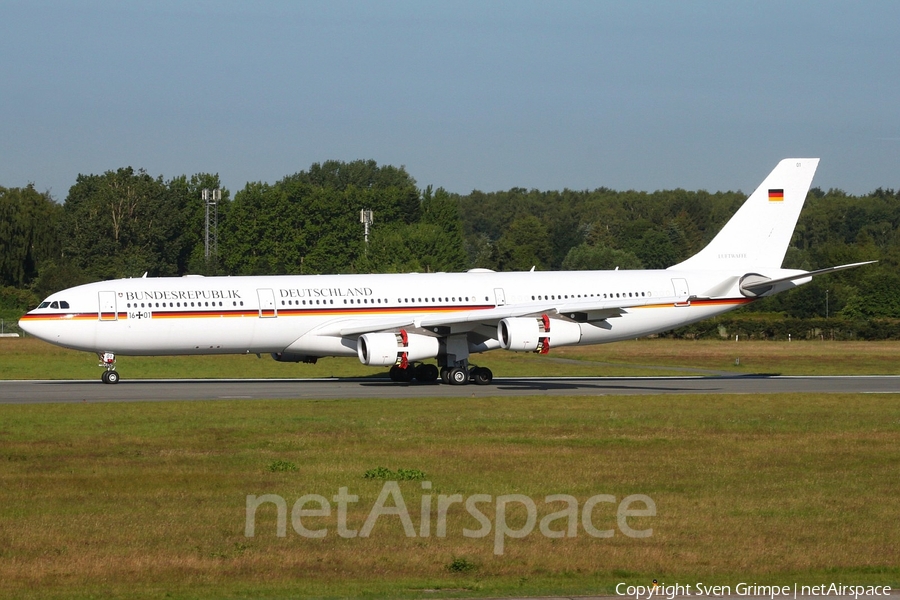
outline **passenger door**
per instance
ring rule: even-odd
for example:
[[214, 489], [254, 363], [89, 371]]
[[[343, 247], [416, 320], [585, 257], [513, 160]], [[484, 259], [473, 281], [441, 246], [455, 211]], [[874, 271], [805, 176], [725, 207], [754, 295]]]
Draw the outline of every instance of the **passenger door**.
[[274, 293], [272, 289], [258, 289], [259, 309], [259, 318], [272, 318], [277, 317], [277, 310]]
[[117, 310], [116, 292], [110, 291], [101, 291], [99, 294], [99, 308], [98, 315], [100, 321], [114, 321], [118, 319]]

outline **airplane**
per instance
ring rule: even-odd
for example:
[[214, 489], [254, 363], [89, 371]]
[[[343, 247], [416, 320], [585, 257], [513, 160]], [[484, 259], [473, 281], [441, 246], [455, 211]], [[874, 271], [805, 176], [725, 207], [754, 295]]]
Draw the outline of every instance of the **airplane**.
[[19, 327], [35, 337], [63, 347], [98, 353], [104, 383], [117, 384], [116, 355], [270, 354], [277, 361], [314, 363], [321, 357], [356, 356], [365, 366], [388, 367], [391, 380], [487, 385], [494, 379], [490, 369], [469, 364], [470, 356], [497, 349], [545, 354], [555, 347], [607, 343], [650, 335], [706, 319], [809, 282], [813, 277], [869, 263], [856, 263], [810, 271], [780, 268], [820, 159], [783, 159], [703, 250], [669, 269], [560, 272], [497, 272], [477, 268], [464, 273], [320, 275], [134, 278], [95, 282], [54, 293], [21, 318]]

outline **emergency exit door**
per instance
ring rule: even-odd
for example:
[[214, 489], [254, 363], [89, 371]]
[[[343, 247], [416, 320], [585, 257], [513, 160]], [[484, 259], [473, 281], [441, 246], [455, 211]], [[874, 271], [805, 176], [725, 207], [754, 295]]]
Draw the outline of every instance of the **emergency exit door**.
[[674, 294], [676, 298], [675, 306], [690, 306], [689, 295], [689, 289], [687, 280], [682, 278], [673, 278], [672, 280]]
[[496, 306], [506, 306], [506, 301], [504, 289], [500, 288], [495, 288], [495, 302]]

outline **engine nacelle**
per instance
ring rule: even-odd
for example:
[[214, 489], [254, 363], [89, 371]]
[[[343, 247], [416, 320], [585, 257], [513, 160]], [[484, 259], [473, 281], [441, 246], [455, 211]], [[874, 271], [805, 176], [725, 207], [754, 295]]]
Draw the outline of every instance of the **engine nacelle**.
[[435, 337], [407, 333], [402, 330], [398, 333], [371, 333], [360, 336], [357, 343], [358, 359], [364, 364], [370, 366], [388, 366], [398, 364], [406, 354], [406, 361], [416, 361], [436, 357], [439, 352], [439, 340]]
[[533, 318], [523, 317], [502, 319], [498, 325], [498, 339], [502, 348], [513, 351], [526, 351], [541, 353], [548, 353], [551, 346], [560, 346], [575, 345], [581, 341], [581, 329], [578, 323], [556, 319], [550, 319], [547, 315], [543, 315], [539, 318]]
[[529, 352], [537, 349], [541, 337], [545, 337], [542, 330], [539, 319], [531, 318], [504, 318], [498, 324], [498, 339], [502, 348], [508, 350]]

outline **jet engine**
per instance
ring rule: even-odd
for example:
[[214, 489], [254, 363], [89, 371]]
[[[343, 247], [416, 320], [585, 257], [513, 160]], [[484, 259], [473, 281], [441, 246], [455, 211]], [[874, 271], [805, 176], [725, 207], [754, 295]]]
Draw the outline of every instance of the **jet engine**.
[[549, 352], [550, 346], [563, 346], [577, 344], [581, 338], [581, 329], [578, 323], [556, 319], [551, 320], [546, 314], [538, 318], [520, 317], [502, 319], [498, 325], [498, 339], [502, 348], [513, 351], [528, 351], [545, 354]]
[[360, 336], [357, 345], [359, 360], [364, 364], [370, 366], [391, 366], [406, 361], [417, 361], [436, 357], [439, 352], [439, 340], [435, 337], [407, 333], [404, 329], [397, 333], [370, 333]]

